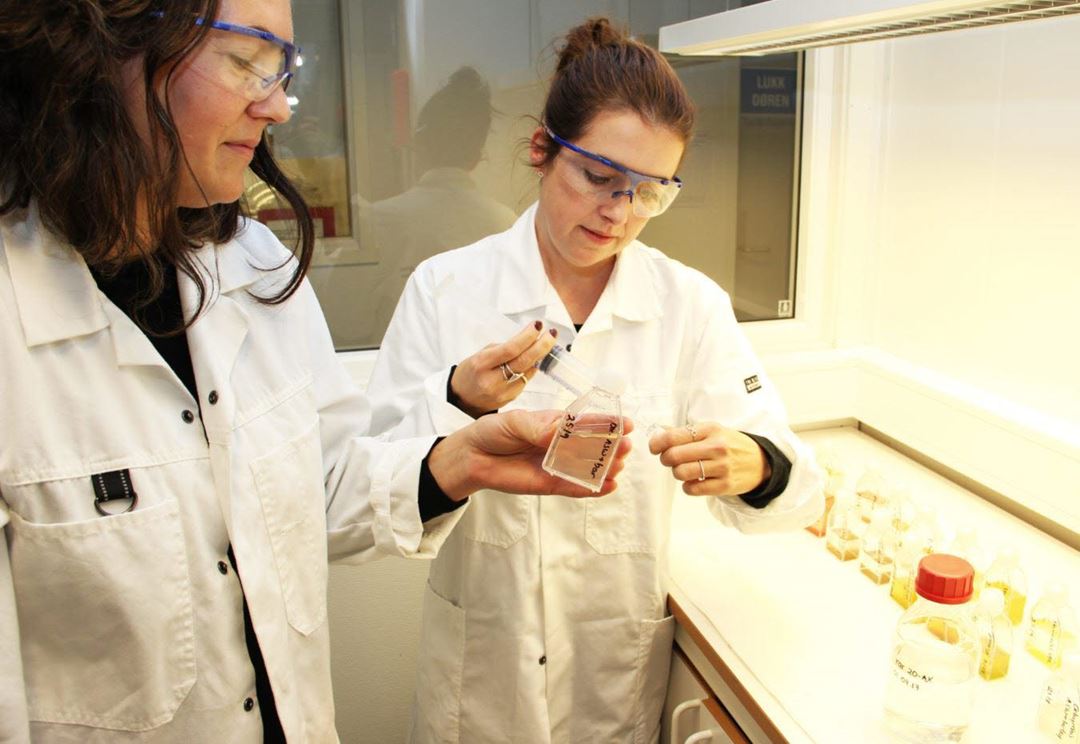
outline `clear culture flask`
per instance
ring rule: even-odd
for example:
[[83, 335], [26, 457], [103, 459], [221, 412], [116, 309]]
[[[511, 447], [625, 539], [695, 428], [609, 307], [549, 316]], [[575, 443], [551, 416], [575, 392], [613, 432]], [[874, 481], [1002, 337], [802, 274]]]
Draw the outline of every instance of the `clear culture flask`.
[[543, 469], [551, 474], [596, 492], [600, 491], [623, 434], [622, 410], [619, 395], [623, 387], [617, 379], [605, 380], [606, 375], [601, 374], [597, 385], [573, 402], [567, 409], [550, 444], [542, 465]]

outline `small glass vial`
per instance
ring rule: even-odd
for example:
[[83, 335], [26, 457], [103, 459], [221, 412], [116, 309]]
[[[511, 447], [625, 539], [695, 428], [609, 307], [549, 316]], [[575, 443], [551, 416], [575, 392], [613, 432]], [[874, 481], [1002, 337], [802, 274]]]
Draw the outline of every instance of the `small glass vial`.
[[1080, 744], [1080, 654], [1068, 654], [1064, 659], [1061, 668], [1049, 674], [1038, 703], [1037, 714], [1037, 725], [1045, 740], [1062, 744]]
[[895, 536], [893, 530], [893, 514], [888, 508], [879, 508], [873, 514], [869, 525], [862, 537], [860, 555], [860, 571], [877, 585], [889, 583], [892, 577], [895, 548]]
[[1027, 596], [1027, 587], [1026, 576], [1020, 567], [1018, 555], [1014, 548], [1004, 548], [986, 571], [985, 586], [999, 588], [1005, 596], [1007, 613], [1013, 625], [1017, 626], [1022, 622]]
[[888, 494], [888, 509], [892, 516], [891, 524], [893, 539], [890, 543], [894, 553], [889, 556], [895, 559], [895, 552], [915, 520], [917, 512], [916, 506], [907, 488], [903, 487], [895, 487]]
[[873, 513], [877, 508], [886, 505], [886, 487], [885, 480], [880, 471], [875, 468], [869, 468], [859, 477], [855, 488], [859, 514], [864, 523], [869, 523]]
[[979, 656], [979, 646], [968, 602], [972, 593], [973, 569], [963, 558], [944, 554], [932, 554], [920, 560], [916, 584], [917, 600], [901, 617], [897, 625], [891, 673], [886, 686], [885, 721], [888, 728], [904, 742], [960, 742], [969, 724], [973, 705]]
[[1068, 600], [1067, 588], [1063, 585], [1055, 583], [1050, 585], [1042, 596], [1032, 607], [1025, 647], [1028, 652], [1041, 662], [1051, 668], [1060, 668], [1065, 653], [1075, 650], [1077, 631], [1077, 622], [1075, 613]]
[[828, 518], [835, 503], [836, 496], [844, 487], [846, 476], [839, 458], [833, 449], [825, 447], [817, 452], [816, 459], [824, 474], [824, 508], [822, 513], [816, 521], [805, 529], [818, 537], [824, 536], [827, 530]]
[[960, 556], [972, 564], [975, 572], [974, 577], [974, 592], [973, 599], [978, 599], [985, 584], [985, 574], [989, 566], [990, 558], [988, 554], [979, 543], [977, 532], [973, 527], [968, 526], [958, 529], [956, 537], [949, 549], [950, 553]]
[[919, 506], [910, 528], [903, 536], [895, 554], [892, 581], [890, 587], [890, 596], [903, 608], [909, 608], [916, 599], [915, 584], [919, 562], [925, 556], [933, 551], [937, 538], [936, 516], [931, 508]]
[[821, 515], [812, 523], [805, 528], [809, 532], [817, 537], [821, 537], [825, 535], [827, 528], [828, 519], [835, 502], [835, 496], [831, 495], [826, 491], [824, 495], [824, 506]]
[[545, 471], [595, 492], [600, 492], [624, 431], [619, 395], [597, 386], [573, 402], [567, 409], [546, 454], [542, 466]]
[[989, 587], [980, 597], [976, 606], [975, 621], [981, 649], [979, 673], [983, 679], [992, 680], [1006, 677], [1011, 659], [1013, 643], [1013, 627], [1005, 612], [1005, 601], [1003, 593], [998, 589]]
[[890, 586], [890, 597], [905, 610], [912, 605], [916, 599], [915, 588], [915, 579], [918, 563], [924, 554], [910, 543], [903, 543], [898, 550], [894, 560], [893, 573]]
[[861, 533], [863, 527], [856, 504], [851, 496], [850, 492], [842, 492], [837, 497], [829, 516], [826, 537], [826, 548], [841, 561], [854, 560], [859, 554]]

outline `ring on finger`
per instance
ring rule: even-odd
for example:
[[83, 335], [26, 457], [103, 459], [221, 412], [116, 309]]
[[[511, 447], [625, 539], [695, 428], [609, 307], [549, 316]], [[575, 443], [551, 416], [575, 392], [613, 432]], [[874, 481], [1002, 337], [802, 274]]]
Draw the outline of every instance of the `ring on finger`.
[[523, 373], [519, 372], [515, 372], [509, 367], [508, 363], [502, 363], [500, 366], [504, 379], [509, 385], [525, 377]]
[[697, 441], [698, 437], [698, 433], [693, 423], [689, 423], [684, 426], [690, 434], [693, 441]]
[[706, 475], [702, 460], [698, 460], [699, 469], [700, 471], [700, 475], [697, 480], [702, 481], [706, 480]]

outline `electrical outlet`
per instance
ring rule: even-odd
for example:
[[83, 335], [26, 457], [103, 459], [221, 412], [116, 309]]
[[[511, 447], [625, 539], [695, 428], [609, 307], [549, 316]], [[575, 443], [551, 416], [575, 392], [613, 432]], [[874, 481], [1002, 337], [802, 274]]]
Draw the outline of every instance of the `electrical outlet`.
[[792, 304], [789, 299], [778, 300], [777, 312], [777, 316], [781, 318], [787, 318], [792, 317]]

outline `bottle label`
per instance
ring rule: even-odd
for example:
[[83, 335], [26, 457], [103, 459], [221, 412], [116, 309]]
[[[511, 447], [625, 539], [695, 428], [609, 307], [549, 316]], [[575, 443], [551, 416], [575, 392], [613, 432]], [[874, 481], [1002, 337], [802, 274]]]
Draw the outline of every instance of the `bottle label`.
[[[603, 468], [614, 447], [614, 440], [610, 437], [605, 439], [596, 462], [593, 464], [590, 475], [592, 478], [596, 478], [598, 474]], [[608, 435], [614, 434], [617, 428], [617, 423], [612, 421], [609, 425]]]
[[1064, 742], [1073, 742], [1078, 740], [1078, 734], [1080, 734], [1080, 703], [1075, 695], [1065, 697], [1063, 714], [1061, 723], [1056, 734], [1057, 739]]
[[924, 685], [934, 682], [934, 676], [923, 672], [913, 667], [906, 665], [898, 656], [894, 660], [893, 676], [898, 682], [906, 687], [915, 691], [921, 690]]
[[572, 436], [575, 424], [575, 415], [566, 412], [563, 419], [563, 422], [560, 428], [559, 436], [563, 439], [568, 439]]

